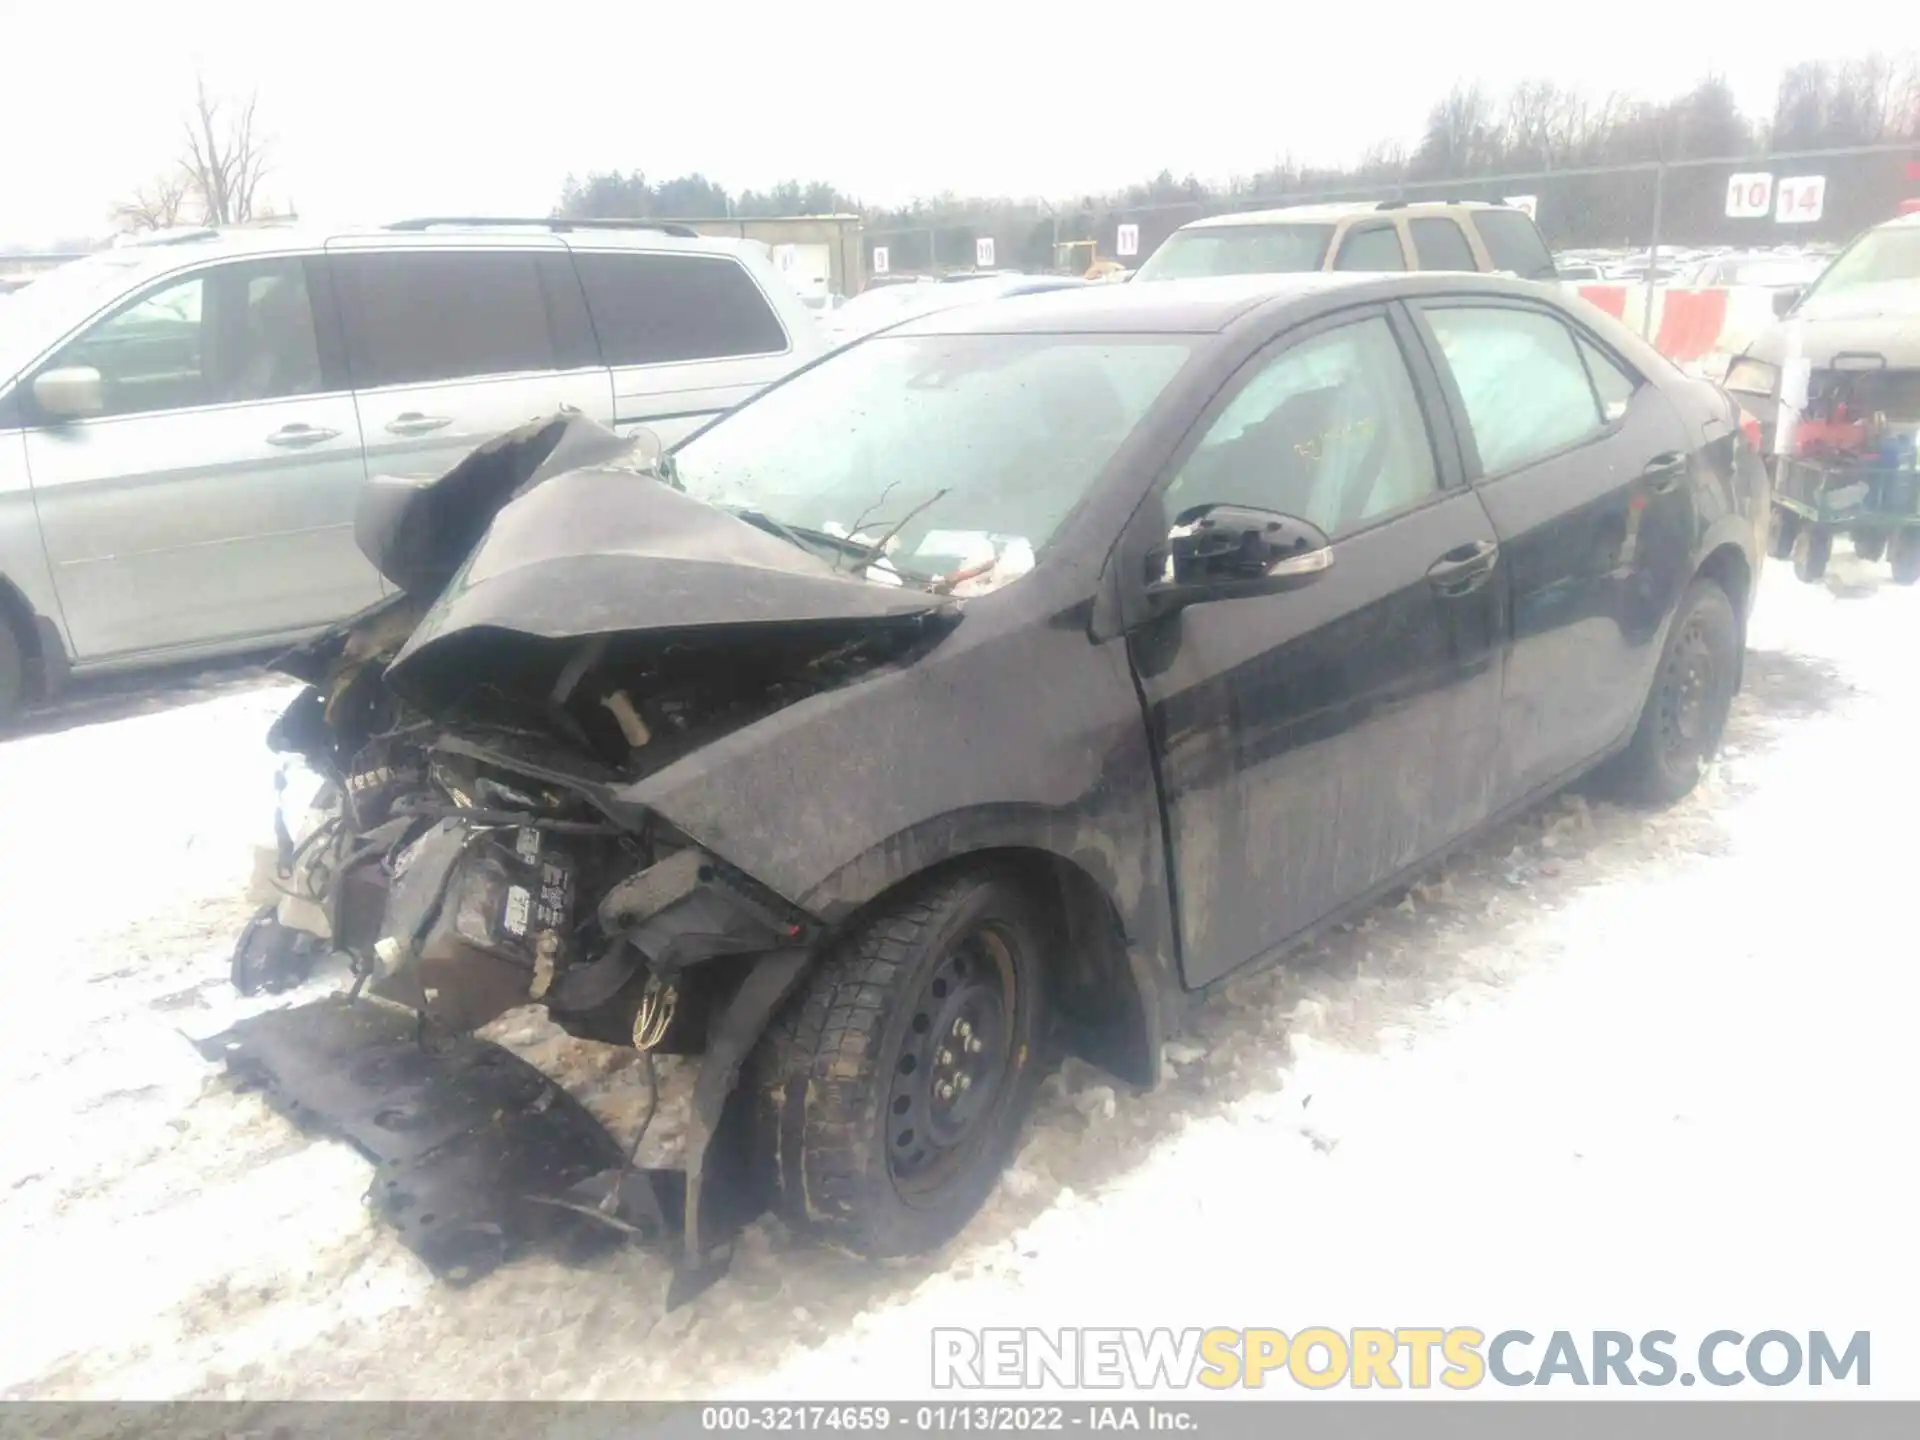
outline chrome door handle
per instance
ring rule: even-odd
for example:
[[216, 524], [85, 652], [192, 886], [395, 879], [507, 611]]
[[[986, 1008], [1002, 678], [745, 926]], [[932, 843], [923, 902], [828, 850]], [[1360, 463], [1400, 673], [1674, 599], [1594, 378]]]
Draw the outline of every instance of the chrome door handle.
[[287, 425], [266, 437], [268, 444], [285, 448], [300, 448], [324, 442], [338, 437], [340, 432], [334, 429], [310, 426], [296, 423]]
[[443, 428], [452, 423], [451, 417], [425, 415], [420, 412], [406, 412], [397, 416], [385, 426], [386, 431], [395, 435], [408, 436], [428, 433]]

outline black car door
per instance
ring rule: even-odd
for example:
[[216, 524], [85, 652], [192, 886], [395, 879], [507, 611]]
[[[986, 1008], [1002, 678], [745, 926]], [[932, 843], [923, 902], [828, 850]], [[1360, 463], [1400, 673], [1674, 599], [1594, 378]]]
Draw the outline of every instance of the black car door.
[[1444, 406], [1405, 312], [1378, 306], [1346, 312], [1280, 338], [1245, 364], [1209, 406], [1129, 537], [1200, 505], [1237, 503], [1308, 519], [1332, 537], [1333, 565], [1310, 584], [1289, 594], [1201, 603], [1137, 626], [1129, 639], [1162, 786], [1186, 982], [1197, 986], [1264, 954], [1441, 846], [1488, 815], [1505, 624], [1494, 527], [1461, 475]]
[[1553, 785], [1618, 741], [1636, 724], [1658, 655], [1663, 623], [1687, 581], [1694, 523], [1689, 467], [1694, 443], [1667, 396], [1591, 334], [1551, 308], [1504, 297], [1426, 299], [1415, 306], [1451, 397], [1469, 472], [1496, 529], [1507, 568], [1513, 628], [1500, 731], [1500, 800], [1507, 805]]

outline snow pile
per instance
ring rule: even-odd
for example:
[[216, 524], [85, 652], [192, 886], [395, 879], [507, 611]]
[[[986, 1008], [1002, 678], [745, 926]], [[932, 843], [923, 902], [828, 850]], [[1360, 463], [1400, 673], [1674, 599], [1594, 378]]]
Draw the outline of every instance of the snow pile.
[[[661, 1258], [627, 1251], [583, 1269], [528, 1260], [460, 1292], [437, 1287], [358, 1207], [367, 1167], [342, 1146], [307, 1142], [252, 1097], [232, 1094], [174, 1031], [209, 1031], [239, 1010], [224, 977], [254, 843], [265, 837], [273, 764], [258, 739], [286, 693], [264, 691], [0, 746], [0, 791], [15, 803], [0, 848], [13, 957], [0, 1056], [9, 1096], [0, 1143], [0, 1289], [34, 1299], [0, 1318], [0, 1393], [21, 1396], [580, 1397], [925, 1394], [934, 1325], [1476, 1325], [1483, 1329], [1873, 1329], [1876, 1396], [1917, 1390], [1909, 1293], [1917, 1268], [1900, 1136], [1917, 1076], [1908, 1029], [1920, 990], [1900, 912], [1912, 851], [1900, 822], [1920, 798], [1903, 756], [1920, 723], [1920, 597], [1842, 555], [1822, 588], [1769, 569], [1727, 758], [1696, 798], [1654, 817], [1568, 796], [1494, 834], [1282, 971], [1240, 979], [1167, 1045], [1168, 1083], [1140, 1097], [1077, 1062], [1050, 1079], [1008, 1179], [948, 1255], [876, 1267], [796, 1242], [770, 1220], [748, 1232], [732, 1276], [687, 1310], [660, 1320]], [[573, 1087], [620, 1134], [637, 1122], [642, 1088], [634, 1056], [572, 1041], [526, 1010], [491, 1031]], [[678, 1143], [689, 1067], [668, 1064], [656, 1154]]]

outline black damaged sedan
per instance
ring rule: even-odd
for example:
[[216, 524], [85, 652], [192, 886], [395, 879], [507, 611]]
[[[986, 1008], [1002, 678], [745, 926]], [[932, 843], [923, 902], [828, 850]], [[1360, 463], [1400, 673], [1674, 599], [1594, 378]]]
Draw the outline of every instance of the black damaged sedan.
[[244, 940], [238, 968], [303, 947], [344, 951], [364, 989], [457, 1033], [534, 1002], [576, 1036], [701, 1058], [683, 1172], [665, 1204], [695, 1272], [759, 1209], [867, 1256], [918, 1253], [952, 1237], [992, 1189], [1046, 1062], [1062, 1048], [1146, 1085], [1185, 1000], [1355, 911], [1476, 830], [1593, 770], [1647, 803], [1686, 796], [1716, 747], [1736, 688], [1768, 512], [1765, 472], [1724, 393], [1680, 373], [1615, 321], [1553, 289], [1493, 277], [1431, 275], [1275, 277], [1104, 287], [991, 302], [909, 322], [824, 358], [662, 455], [567, 416], [511, 432], [432, 484], [376, 486], [362, 512], [362, 544], [401, 594], [285, 662], [310, 685], [274, 734], [334, 780], [330, 812], [281, 856], [286, 895]]

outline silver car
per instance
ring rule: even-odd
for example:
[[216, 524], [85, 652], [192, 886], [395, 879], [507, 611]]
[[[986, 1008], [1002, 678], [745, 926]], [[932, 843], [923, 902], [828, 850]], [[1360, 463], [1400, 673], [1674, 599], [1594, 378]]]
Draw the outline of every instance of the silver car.
[[0, 721], [72, 673], [121, 669], [261, 649], [303, 637], [382, 598], [382, 582], [353, 543], [354, 504], [368, 473], [438, 474], [490, 435], [566, 406], [622, 431], [645, 423], [670, 443], [825, 350], [817, 322], [755, 247], [678, 228], [455, 220], [410, 222], [366, 231], [202, 230], [108, 250], [57, 269], [7, 297], [0, 315]]

